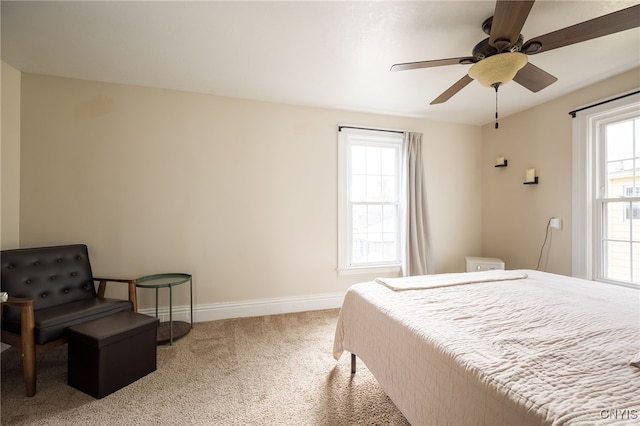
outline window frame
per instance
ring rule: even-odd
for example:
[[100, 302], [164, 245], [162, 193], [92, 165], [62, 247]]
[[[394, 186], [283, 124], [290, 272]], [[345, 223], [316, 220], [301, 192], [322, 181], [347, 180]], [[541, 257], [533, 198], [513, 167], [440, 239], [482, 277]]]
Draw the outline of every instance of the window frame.
[[[362, 129], [340, 126], [338, 133], [338, 263], [337, 271], [339, 275], [344, 275], [374, 273], [400, 273], [403, 253], [402, 248], [403, 240], [402, 236], [404, 212], [405, 195], [406, 189], [402, 182], [402, 168], [403, 136], [402, 132], [393, 131]], [[397, 261], [391, 262], [374, 262], [362, 264], [352, 264], [352, 204], [362, 204], [362, 202], [350, 201], [351, 177], [351, 155], [350, 150], [353, 145], [384, 147], [389, 147], [395, 149], [397, 153], [396, 164], [396, 177], [397, 199], [395, 203], [382, 202], [382, 204], [397, 204], [396, 240], [397, 244]], [[376, 202], [365, 202], [365, 204], [379, 204]]]
[[[604, 255], [602, 246], [604, 234], [604, 209], [609, 201], [619, 202], [623, 199], [602, 197], [602, 188], [606, 183], [602, 182], [606, 169], [606, 156], [604, 150], [603, 136], [606, 125], [640, 117], [640, 94], [629, 93], [626, 97], [624, 94], [614, 101], [598, 103], [587, 111], [580, 112], [573, 121], [573, 165], [572, 264], [572, 275], [591, 280], [640, 289], [640, 284], [612, 280], [604, 277]], [[625, 202], [636, 201], [634, 197], [623, 198]]]

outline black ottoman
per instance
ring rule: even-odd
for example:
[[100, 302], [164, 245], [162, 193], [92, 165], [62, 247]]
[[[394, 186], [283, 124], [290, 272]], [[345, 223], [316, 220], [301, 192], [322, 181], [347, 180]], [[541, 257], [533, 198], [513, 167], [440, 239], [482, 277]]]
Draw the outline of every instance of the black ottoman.
[[126, 311], [74, 326], [68, 328], [68, 384], [96, 398], [102, 398], [156, 370], [157, 366], [157, 329], [159, 322], [157, 318], [132, 312]]

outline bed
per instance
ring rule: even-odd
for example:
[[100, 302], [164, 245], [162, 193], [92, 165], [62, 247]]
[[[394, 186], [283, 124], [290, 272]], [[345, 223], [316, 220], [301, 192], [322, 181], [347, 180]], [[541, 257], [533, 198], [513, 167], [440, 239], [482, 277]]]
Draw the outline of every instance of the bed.
[[337, 322], [333, 355], [338, 360], [346, 350], [364, 362], [387, 394], [412, 425], [556, 425], [639, 424], [640, 414], [640, 292], [634, 289], [584, 280], [537, 271], [492, 271], [377, 280], [353, 285], [347, 291]]

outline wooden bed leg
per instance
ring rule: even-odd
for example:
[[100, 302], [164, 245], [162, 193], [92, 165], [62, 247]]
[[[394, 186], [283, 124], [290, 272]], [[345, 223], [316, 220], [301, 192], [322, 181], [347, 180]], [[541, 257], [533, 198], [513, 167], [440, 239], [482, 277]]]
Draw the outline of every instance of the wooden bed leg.
[[356, 372], [356, 355], [352, 353], [351, 356], [351, 374], [355, 374]]

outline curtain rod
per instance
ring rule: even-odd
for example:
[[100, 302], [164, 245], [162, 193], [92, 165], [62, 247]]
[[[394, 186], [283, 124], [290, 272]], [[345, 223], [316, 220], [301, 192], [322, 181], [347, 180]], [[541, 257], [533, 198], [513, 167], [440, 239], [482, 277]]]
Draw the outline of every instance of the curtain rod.
[[572, 118], [576, 118], [576, 113], [585, 110], [611, 102], [630, 96], [640, 93], [640, 90], [638, 90], [633, 92], [622, 95], [619, 96], [614, 98], [603, 101], [587, 106], [571, 111], [568, 114], [572, 116]]
[[371, 128], [360, 127], [348, 126], [338, 126], [338, 131], [340, 131], [344, 128], [356, 129], [363, 130], [367, 130], [384, 132], [397, 133], [402, 134], [406, 133], [404, 131], [394, 130], [379, 129]]

